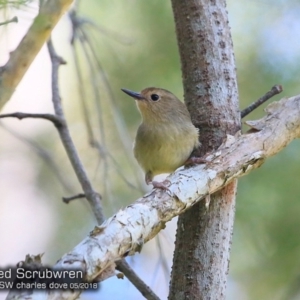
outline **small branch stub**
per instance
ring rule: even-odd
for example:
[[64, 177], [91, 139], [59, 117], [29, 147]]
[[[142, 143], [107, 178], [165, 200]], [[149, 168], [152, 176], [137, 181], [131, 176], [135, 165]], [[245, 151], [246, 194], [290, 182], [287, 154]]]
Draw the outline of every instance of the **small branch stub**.
[[18, 19], [16, 16], [14, 17], [13, 18], [9, 20], [4, 22], [0, 22], [0, 26], [9, 24], [10, 23], [18, 23]]
[[270, 91], [269, 91], [263, 96], [243, 110], [241, 112], [241, 118], [243, 118], [249, 114], [254, 110], [272, 97], [282, 92], [283, 90], [282, 86], [280, 85], [276, 85], [272, 87]]

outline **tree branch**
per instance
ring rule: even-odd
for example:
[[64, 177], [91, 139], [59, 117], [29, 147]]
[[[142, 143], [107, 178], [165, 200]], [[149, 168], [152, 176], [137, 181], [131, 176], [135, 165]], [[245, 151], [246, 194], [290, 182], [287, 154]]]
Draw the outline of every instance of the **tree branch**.
[[[156, 189], [142, 197], [107, 220], [100, 226], [96, 226], [89, 236], [59, 260], [55, 267], [66, 269], [71, 268], [82, 269], [86, 275], [85, 280], [90, 281], [96, 278], [103, 280], [109, 276], [106, 272], [117, 260], [141, 250], [144, 244], [151, 239], [174, 217], [185, 212], [189, 208], [238, 178], [261, 166], [267, 158], [278, 153], [293, 140], [300, 137], [300, 95], [271, 103], [266, 109], [267, 115], [259, 120], [246, 122], [253, 128], [250, 132], [243, 135], [229, 136], [216, 152], [211, 153], [207, 159], [211, 161], [208, 165], [199, 165], [189, 168], [179, 170], [168, 177], [170, 184], [167, 191]], [[49, 292], [44, 299], [73, 299], [77, 293], [56, 291], [55, 294]], [[38, 292], [34, 292], [31, 299], [41, 296]]]
[[72, 4], [73, 0], [47, 0], [41, 8], [33, 23], [26, 34], [23, 38], [18, 46], [14, 51], [10, 53], [10, 57], [8, 61], [0, 70], [0, 110], [10, 98], [12, 94], [41, 48], [48, 39], [53, 29], [61, 17], [68, 8]]
[[126, 261], [127, 260], [123, 259], [117, 262], [117, 264], [116, 269], [123, 273], [130, 281], [141, 293], [146, 299], [151, 300], [159, 300], [159, 297], [152, 291], [150, 287], [149, 287], [139, 278], [135, 272]]
[[[241, 122], [240, 117], [235, 63], [232, 40], [225, 0], [208, 1], [204, 0], [191, 1], [171, 0], [181, 63], [184, 99], [191, 116], [192, 122], [199, 130], [199, 140], [201, 144], [194, 155], [202, 156], [218, 148], [228, 134], [233, 135], [240, 130]], [[225, 296], [234, 218], [237, 182], [233, 181], [230, 185], [214, 194], [178, 218], [175, 247], [168, 300], [181, 300], [186, 299], [195, 300], [214, 299], [223, 300]], [[206, 204], [211, 203], [208, 211]]]
[[280, 85], [276, 85], [272, 87], [270, 91], [269, 91], [264, 95], [260, 98], [248, 106], [248, 107], [241, 111], [241, 118], [243, 118], [249, 114], [254, 110], [272, 97], [282, 92], [283, 90], [282, 86]]
[[39, 114], [29, 113], [15, 112], [17, 113], [0, 114], [0, 118], [6, 118], [11, 117], [16, 118], [20, 120], [27, 118], [44, 119], [45, 119], [52, 122], [56, 127], [59, 127], [63, 125], [63, 122], [61, 118], [52, 114]]
[[85, 195], [86, 194], [81, 193], [79, 194], [68, 197], [63, 197], [62, 199], [64, 203], [69, 204], [71, 201], [80, 199], [85, 198], [86, 198]]
[[86, 172], [80, 159], [70, 134], [68, 127], [67, 127], [59, 93], [58, 74], [58, 69], [60, 65], [64, 62], [56, 53], [51, 40], [49, 40], [47, 44], [52, 64], [52, 100], [56, 116], [62, 120], [63, 125], [58, 128], [58, 131], [62, 142], [71, 163], [79, 181], [81, 185], [85, 195], [92, 208], [95, 215], [98, 223], [102, 223], [105, 219], [101, 205], [101, 200], [99, 194], [95, 192], [89, 180]]

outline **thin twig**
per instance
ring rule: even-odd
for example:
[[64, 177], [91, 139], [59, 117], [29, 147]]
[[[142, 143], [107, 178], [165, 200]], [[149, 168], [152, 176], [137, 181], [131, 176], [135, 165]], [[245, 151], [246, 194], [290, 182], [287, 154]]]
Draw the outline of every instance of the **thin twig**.
[[18, 19], [16, 16], [11, 19], [4, 22], [0, 22], [0, 26], [5, 25], [11, 23], [18, 23]]
[[95, 192], [92, 186], [78, 154], [70, 134], [68, 127], [67, 127], [59, 93], [58, 74], [58, 70], [62, 60], [56, 53], [52, 43], [51, 39], [47, 42], [49, 54], [51, 59], [52, 67], [52, 100], [55, 112], [55, 115], [59, 117], [64, 121], [62, 126], [58, 128], [59, 134], [68, 156], [79, 181], [86, 197], [91, 206], [96, 217], [98, 223], [100, 224], [104, 221], [104, 217], [100, 198], [98, 193]]
[[14, 113], [2, 114], [1, 113], [0, 118], [5, 118], [12, 117], [16, 118], [20, 120], [27, 118], [45, 119], [52, 122], [56, 127], [61, 127], [63, 124], [63, 120], [59, 117], [55, 115], [51, 114], [39, 114], [27, 113], [18, 112]]
[[243, 118], [249, 114], [258, 107], [272, 97], [282, 92], [283, 90], [282, 86], [280, 85], [276, 85], [272, 87], [270, 91], [269, 91], [263, 96], [243, 110], [241, 112], [241, 118]]
[[159, 297], [152, 291], [150, 287], [145, 284], [137, 275], [134, 271], [126, 261], [125, 259], [116, 262], [117, 267], [116, 268], [116, 269], [123, 273], [127, 278], [130, 278], [131, 283], [139, 290], [146, 299], [151, 300], [159, 300]]
[[85, 194], [81, 193], [73, 196], [67, 197], [62, 197], [63, 202], [67, 204], [69, 204], [70, 201], [79, 199], [84, 198], [86, 198]]

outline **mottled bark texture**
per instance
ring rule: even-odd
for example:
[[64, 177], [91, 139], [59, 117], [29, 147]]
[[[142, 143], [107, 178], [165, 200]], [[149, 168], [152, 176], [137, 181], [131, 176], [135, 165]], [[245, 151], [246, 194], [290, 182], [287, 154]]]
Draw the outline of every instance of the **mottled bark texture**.
[[[234, 56], [225, 0], [208, 1], [204, 0], [188, 1], [172, 0], [176, 30], [181, 61], [185, 100], [191, 115], [193, 123], [200, 129], [200, 140], [201, 144], [200, 155], [217, 148], [222, 142], [226, 135], [236, 133], [240, 127], [240, 118]], [[232, 233], [237, 182], [233, 181], [222, 190], [211, 196], [209, 208], [203, 200], [179, 217], [170, 287], [169, 299], [224, 299], [225, 295]]]

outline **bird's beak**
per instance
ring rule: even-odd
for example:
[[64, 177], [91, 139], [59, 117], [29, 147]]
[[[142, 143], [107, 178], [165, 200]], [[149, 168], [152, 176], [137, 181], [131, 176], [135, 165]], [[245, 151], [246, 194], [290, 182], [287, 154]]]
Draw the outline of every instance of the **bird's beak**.
[[122, 88], [121, 90], [125, 93], [134, 98], [134, 99], [141, 100], [145, 99], [146, 98], [139, 93], [126, 89]]

